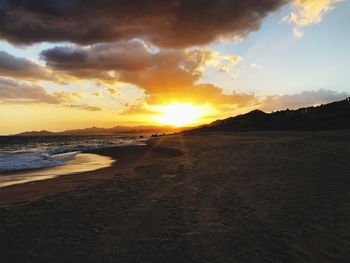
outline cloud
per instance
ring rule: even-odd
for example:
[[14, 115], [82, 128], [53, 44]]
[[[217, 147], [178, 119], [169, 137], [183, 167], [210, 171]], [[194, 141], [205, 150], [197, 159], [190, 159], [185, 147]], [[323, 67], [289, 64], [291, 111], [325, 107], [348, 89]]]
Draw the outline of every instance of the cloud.
[[[244, 94], [233, 93], [229, 94], [225, 93], [219, 88], [210, 84], [199, 84], [197, 83], [201, 77], [205, 67], [213, 67], [220, 71], [226, 68], [228, 73], [232, 73], [232, 69], [242, 58], [234, 55], [222, 55], [209, 49], [191, 49], [187, 50], [159, 49], [155, 50], [150, 46], [141, 41], [132, 40], [134, 41], [112, 43], [108, 44], [98, 44], [87, 47], [71, 46], [56, 47], [42, 52], [42, 57], [46, 62], [49, 67], [56, 71], [62, 71], [67, 74], [82, 78], [90, 78], [95, 77], [98, 73], [104, 75], [111, 71], [115, 72], [115, 81], [119, 81], [136, 85], [144, 90], [149, 104], [160, 104], [170, 102], [183, 102], [221, 104], [241, 104], [241, 100], [251, 100], [255, 96]], [[113, 95], [114, 88], [107, 91]]]
[[132, 104], [126, 103], [124, 106], [127, 108], [120, 112], [121, 115], [150, 115], [159, 114], [159, 112], [148, 109], [146, 105], [143, 103], [141, 102], [136, 104]]
[[74, 101], [78, 99], [81, 99], [85, 96], [81, 93], [75, 92], [56, 92], [52, 94], [57, 97], [61, 99], [59, 100], [66, 102], [70, 102]]
[[333, 5], [343, 0], [294, 0], [291, 5], [297, 10], [291, 13], [289, 17], [286, 18], [288, 22], [293, 23], [298, 26], [305, 26], [313, 24], [316, 24], [321, 22], [324, 15], [335, 8]]
[[136, 40], [132, 40], [127, 42], [101, 43], [85, 47], [74, 45], [57, 46], [53, 48], [44, 50], [41, 53], [41, 58], [46, 62], [46, 66], [54, 71], [54, 72], [72, 76], [79, 79], [95, 79], [99, 81], [104, 85], [113, 83], [118, 79], [117, 72], [120, 71], [139, 71], [152, 66], [153, 60], [156, 60], [156, 54], [142, 41]]
[[207, 44], [220, 38], [244, 38], [248, 33], [258, 30], [263, 19], [270, 13], [275, 11], [288, 0], [239, 0], [235, 1], [225, 0], [220, 1], [214, 0], [194, 0], [190, 1], [172, 0], [163, 1], [143, 0], [136, 1], [114, 0], [66, 0], [56, 1], [34, 0], [2, 0], [0, 6], [0, 37], [13, 43], [28, 44], [46, 41], [51, 42], [65, 41], [83, 44], [127, 40], [135, 38], [141, 38], [161, 47], [186, 47]]
[[166, 49], [158, 49], [155, 51], [153, 46], [139, 40], [132, 40], [127, 42], [101, 43], [85, 47], [74, 45], [57, 46], [53, 48], [41, 51], [41, 57], [52, 70], [62, 72], [66, 74], [80, 78], [92, 78], [106, 80], [114, 80], [118, 79], [118, 72], [137, 72], [145, 70], [159, 64], [161, 60], [179, 63], [179, 65], [187, 68], [194, 72], [202, 73], [206, 67], [212, 67], [222, 72], [225, 67], [227, 72], [233, 69], [242, 58], [236, 55], [222, 55], [207, 48], [182, 50]]
[[51, 94], [46, 92], [44, 88], [40, 86], [33, 85], [29, 85], [24, 83], [20, 83], [12, 80], [4, 79], [0, 78], [0, 103], [13, 104], [36, 103], [59, 104], [71, 100], [78, 95], [77, 94], [64, 92]]
[[98, 92], [93, 92], [92, 95], [96, 97], [102, 97], [102, 94]]
[[120, 96], [120, 94], [116, 89], [112, 88], [107, 88], [106, 91], [107, 92], [111, 95], [116, 97]]
[[205, 65], [210, 58], [205, 51], [205, 54], [197, 50], [192, 53], [183, 53], [172, 51], [168, 51], [159, 53], [152, 66], [142, 71], [136, 72], [120, 72], [119, 75], [121, 81], [134, 84], [144, 89], [146, 96], [146, 102], [152, 105], [176, 102], [202, 104], [211, 104], [215, 106], [222, 104], [232, 104], [241, 105], [249, 101], [254, 100], [254, 96], [250, 94], [230, 93], [226, 93], [217, 86], [210, 84], [200, 84], [198, 82], [202, 75], [202, 72], [197, 70], [197, 68]]
[[[75, 45], [63, 46], [59, 46], [42, 51], [41, 56], [46, 62], [47, 66], [56, 70], [82, 72], [86, 71], [103, 70], [108, 71], [115, 70], [138, 71], [150, 66], [150, 59], [152, 58], [152, 54], [146, 44], [140, 41], [133, 40], [126, 42], [106, 43], [98, 44], [86, 47], [80, 47]], [[107, 72], [110, 77], [114, 75]]]
[[64, 105], [67, 107], [73, 108], [77, 109], [82, 110], [93, 112], [103, 111], [103, 108], [95, 106], [91, 106], [86, 104], [72, 104], [68, 105]]
[[333, 91], [324, 89], [320, 89], [313, 91], [306, 91], [296, 94], [274, 95], [268, 96], [262, 100], [260, 108], [267, 111], [271, 111], [288, 108], [291, 109], [295, 109], [303, 107], [322, 104], [342, 100], [350, 96], [350, 93]]
[[288, 23], [293, 24], [296, 26], [293, 30], [293, 34], [295, 38], [299, 39], [303, 37], [305, 33], [300, 30], [300, 27], [308, 26], [314, 24], [320, 23], [322, 20], [324, 15], [329, 12], [335, 8], [335, 4], [344, 0], [292, 0], [292, 6], [294, 10], [290, 15], [286, 16], [283, 20]]
[[300, 31], [298, 28], [294, 28], [293, 30], [293, 34], [296, 39], [300, 39], [304, 37], [304, 32]]
[[16, 57], [3, 51], [0, 51], [0, 75], [3, 76], [12, 77], [20, 79], [35, 80], [52, 80], [53, 78], [52, 74], [46, 68], [39, 65], [27, 59], [23, 58]]

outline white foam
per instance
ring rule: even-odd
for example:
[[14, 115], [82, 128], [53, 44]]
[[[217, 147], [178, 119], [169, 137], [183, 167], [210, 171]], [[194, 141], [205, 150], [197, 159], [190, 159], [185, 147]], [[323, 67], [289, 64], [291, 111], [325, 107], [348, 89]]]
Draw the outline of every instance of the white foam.
[[25, 170], [43, 168], [47, 168], [51, 167], [64, 165], [68, 160], [72, 160], [78, 152], [72, 152], [54, 155], [50, 155], [46, 153], [38, 152], [29, 152], [25, 153], [20, 153], [0, 156], [0, 172], [5, 172]]
[[146, 145], [145, 141], [141, 140], [131, 140], [121, 140], [117, 143], [107, 143], [91, 145], [74, 145], [62, 147], [52, 147], [52, 148], [34, 152], [24, 152], [18, 151], [14, 153], [6, 154], [0, 154], [0, 173], [7, 173], [12, 172], [29, 170], [43, 168], [48, 168], [65, 165], [69, 161], [74, 159], [77, 154], [82, 152], [96, 149], [100, 148], [111, 147], [118, 147], [136, 145]]
[[66, 160], [66, 165], [62, 165], [58, 166], [41, 169], [36, 169], [20, 171], [13, 171], [0, 176], [0, 187], [4, 187], [14, 185], [49, 179], [57, 177], [63, 175], [74, 174], [91, 171], [97, 170], [103, 168], [109, 167], [116, 161], [109, 157], [95, 154], [83, 153], [77, 153], [74, 159], [68, 160], [70, 154], [62, 154], [64, 155], [57, 158], [62, 158]]

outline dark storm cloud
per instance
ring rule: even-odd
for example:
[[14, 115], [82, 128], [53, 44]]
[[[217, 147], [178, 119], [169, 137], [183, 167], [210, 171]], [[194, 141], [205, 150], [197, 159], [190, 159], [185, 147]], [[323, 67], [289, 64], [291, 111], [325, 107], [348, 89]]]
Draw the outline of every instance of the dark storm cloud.
[[45, 50], [41, 53], [42, 57], [46, 60], [51, 67], [64, 68], [71, 68], [78, 67], [87, 61], [87, 52], [82, 48], [75, 47], [71, 46], [58, 46], [51, 49]]
[[147, 48], [145, 44], [139, 41], [127, 41], [129, 42], [106, 43], [100, 44], [96, 44], [86, 48], [77, 46], [58, 46], [51, 49], [44, 50], [41, 54], [41, 57], [45, 60], [47, 65], [55, 70], [70, 71], [97, 70], [120, 70], [135, 71], [143, 69], [149, 66], [152, 55], [150, 51]]
[[47, 80], [52, 79], [51, 74], [43, 67], [29, 60], [24, 58], [16, 57], [3, 51], [0, 51], [0, 76], [7, 76], [16, 78], [29, 79], [33, 80], [38, 79], [42, 79]]
[[8, 0], [1, 0], [0, 5], [0, 37], [14, 43], [28, 44], [38, 42], [47, 41], [51, 42], [66, 41], [83, 44], [117, 41], [135, 38], [141, 38], [158, 46], [167, 47], [185, 47], [206, 44], [220, 37], [244, 37], [250, 32], [258, 29], [264, 17], [289, 1], [285, 0], [142, 0]]

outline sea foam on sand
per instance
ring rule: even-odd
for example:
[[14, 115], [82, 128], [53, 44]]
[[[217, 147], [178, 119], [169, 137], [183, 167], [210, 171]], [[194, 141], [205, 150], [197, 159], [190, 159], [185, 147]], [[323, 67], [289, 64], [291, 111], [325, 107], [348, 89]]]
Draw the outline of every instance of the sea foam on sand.
[[[74, 153], [74, 158], [69, 154], [62, 154], [62, 158], [66, 160], [61, 160], [63, 165], [46, 168], [32, 170], [22, 171], [18, 171], [9, 173], [5, 173], [0, 176], [0, 187], [26, 183], [28, 182], [48, 179], [60, 176], [62, 175], [73, 174], [95, 170], [111, 166], [115, 161], [115, 160], [109, 157], [95, 154], [87, 153]], [[25, 167], [25, 163], [19, 166]], [[28, 157], [32, 162], [32, 157]], [[12, 163], [8, 165], [12, 167]], [[66, 158], [70, 158], [69, 160]]]

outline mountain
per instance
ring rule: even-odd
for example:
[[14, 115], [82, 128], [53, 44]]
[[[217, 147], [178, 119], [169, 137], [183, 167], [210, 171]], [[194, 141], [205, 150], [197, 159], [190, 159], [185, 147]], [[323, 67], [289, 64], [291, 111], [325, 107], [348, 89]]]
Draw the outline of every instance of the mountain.
[[120, 126], [116, 126], [111, 128], [103, 128], [93, 127], [89, 128], [81, 129], [68, 130], [60, 132], [52, 132], [44, 130], [42, 131], [34, 131], [19, 133], [14, 136], [46, 136], [69, 135], [82, 135], [80, 136], [87, 135], [118, 135], [122, 134], [127, 135], [149, 135], [154, 133], [158, 134], [165, 133], [170, 133], [177, 132], [181, 130], [180, 128], [176, 128], [169, 126], [140, 126], [134, 127]]
[[259, 110], [255, 110], [248, 113], [225, 119], [215, 121], [210, 124], [201, 126], [197, 128], [185, 131], [185, 133], [216, 131], [248, 131], [271, 130], [323, 130], [346, 129], [350, 129], [350, 97], [344, 100], [327, 104], [323, 104], [319, 106], [302, 108], [295, 110], [289, 110], [289, 109], [268, 113]]
[[46, 136], [55, 135], [55, 133], [45, 130], [41, 130], [43, 131], [29, 131], [18, 134], [18, 135], [23, 136]]

